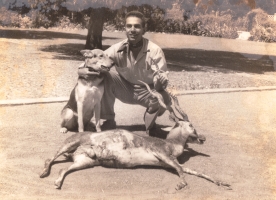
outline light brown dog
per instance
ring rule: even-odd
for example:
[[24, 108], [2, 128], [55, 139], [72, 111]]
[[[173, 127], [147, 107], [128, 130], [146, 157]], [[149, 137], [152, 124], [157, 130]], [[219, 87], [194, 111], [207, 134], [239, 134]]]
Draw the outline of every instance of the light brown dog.
[[89, 69], [90, 73], [89, 75], [79, 76], [77, 84], [71, 93], [69, 100], [63, 109], [61, 114], [62, 120], [60, 132], [65, 133], [68, 131], [76, 131], [83, 132], [89, 124], [95, 112], [95, 124], [97, 132], [101, 131], [100, 122], [100, 115], [101, 99], [103, 95], [104, 91], [103, 78], [102, 73], [107, 73], [114, 64], [112, 60], [108, 58], [102, 50], [98, 49], [92, 50], [82, 50], [81, 52], [85, 58], [85, 64], [81, 67], [85, 67]]

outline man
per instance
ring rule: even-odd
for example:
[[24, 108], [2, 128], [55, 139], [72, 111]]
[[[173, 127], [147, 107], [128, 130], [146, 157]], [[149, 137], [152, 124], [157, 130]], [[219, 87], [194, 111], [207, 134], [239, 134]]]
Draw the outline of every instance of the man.
[[[144, 117], [146, 129], [148, 133], [155, 128], [155, 122], [156, 118], [164, 113], [165, 109], [160, 106], [158, 100], [150, 94], [146, 87], [138, 81], [140, 80], [148, 84], [156, 92], [161, 94], [165, 103], [170, 105], [170, 96], [163, 90], [167, 87], [168, 81], [167, 72], [167, 66], [164, 54], [161, 48], [147, 39], [143, 38], [145, 31], [145, 19], [142, 13], [136, 11], [132, 11], [126, 14], [126, 24], [125, 26], [127, 38], [121, 42], [113, 45], [104, 52], [115, 62], [116, 72], [111, 72], [104, 77], [105, 92], [104, 93], [101, 104], [101, 118], [106, 120], [102, 126], [102, 130], [117, 128], [116, 127], [114, 108], [115, 97], [125, 103], [132, 104], [137, 104], [147, 108]], [[80, 67], [78, 71], [79, 75], [89, 74], [89, 71], [85, 68]]]

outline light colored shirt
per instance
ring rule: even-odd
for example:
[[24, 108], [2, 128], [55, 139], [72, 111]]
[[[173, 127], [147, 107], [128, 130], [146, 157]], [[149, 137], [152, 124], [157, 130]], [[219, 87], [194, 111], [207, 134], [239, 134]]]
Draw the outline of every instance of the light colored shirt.
[[145, 38], [143, 38], [143, 45], [138, 55], [134, 61], [127, 47], [126, 51], [117, 52], [121, 47], [127, 43], [127, 39], [123, 41], [113, 45], [106, 50], [105, 49], [105, 53], [115, 62], [115, 66], [118, 73], [125, 79], [131, 83], [136, 84], [142, 84], [137, 80], [140, 80], [149, 84], [153, 84], [153, 74], [156, 69], [161, 69], [159, 70], [167, 71], [167, 66], [164, 54], [161, 48], [152, 42]]

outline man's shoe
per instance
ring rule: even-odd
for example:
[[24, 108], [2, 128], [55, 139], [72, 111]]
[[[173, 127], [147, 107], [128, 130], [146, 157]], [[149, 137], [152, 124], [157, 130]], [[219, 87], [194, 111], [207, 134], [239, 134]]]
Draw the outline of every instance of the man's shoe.
[[104, 121], [101, 127], [102, 130], [109, 130], [116, 129], [116, 122], [113, 118], [112, 120], [108, 120]]

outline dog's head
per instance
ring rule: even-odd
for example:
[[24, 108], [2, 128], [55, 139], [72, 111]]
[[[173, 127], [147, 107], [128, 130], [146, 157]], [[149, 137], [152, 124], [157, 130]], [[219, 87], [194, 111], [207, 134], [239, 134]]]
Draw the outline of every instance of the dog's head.
[[80, 51], [85, 58], [85, 67], [89, 68], [89, 71], [94, 72], [97, 74], [108, 72], [109, 72], [114, 63], [102, 50], [98, 49], [93, 49], [95, 50], [82, 50]]

